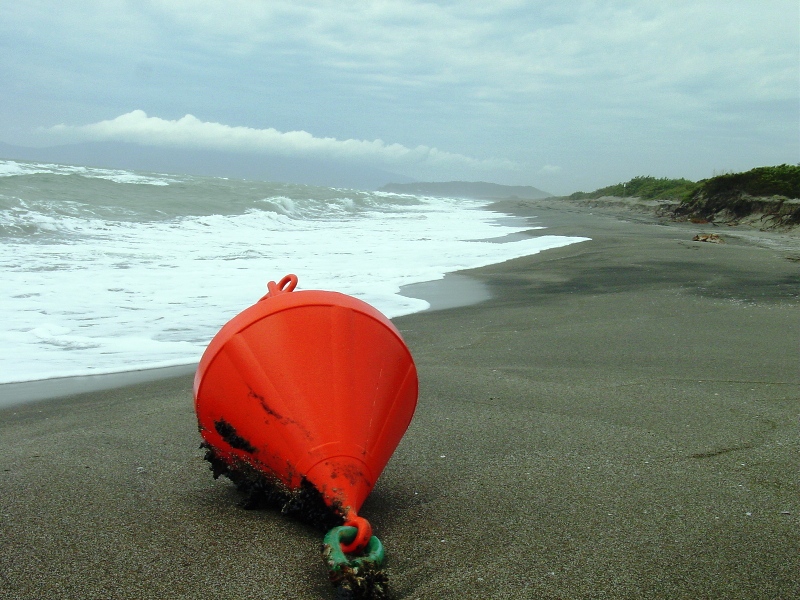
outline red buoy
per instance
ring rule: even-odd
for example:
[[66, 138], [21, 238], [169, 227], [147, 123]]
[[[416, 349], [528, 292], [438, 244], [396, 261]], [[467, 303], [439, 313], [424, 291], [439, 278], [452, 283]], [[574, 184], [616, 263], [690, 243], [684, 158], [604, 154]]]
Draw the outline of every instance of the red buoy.
[[394, 325], [376, 309], [361, 300], [335, 292], [311, 290], [294, 292], [298, 277], [289, 274], [277, 284], [269, 282], [267, 295], [224, 325], [203, 354], [194, 381], [195, 408], [202, 437], [216, 459], [231, 472], [256, 473], [294, 492], [311, 483], [334, 514], [359, 528], [359, 539], [352, 545], [363, 548], [372, 534], [357, 513], [408, 427], [416, 406], [418, 387], [416, 368], [410, 353]]

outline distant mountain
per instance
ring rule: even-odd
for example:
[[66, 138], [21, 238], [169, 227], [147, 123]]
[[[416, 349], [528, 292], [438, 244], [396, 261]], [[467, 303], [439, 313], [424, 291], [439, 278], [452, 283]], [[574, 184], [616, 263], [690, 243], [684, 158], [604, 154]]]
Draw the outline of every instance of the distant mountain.
[[553, 196], [551, 194], [531, 186], [512, 186], [483, 182], [452, 181], [446, 182], [388, 183], [379, 190], [395, 193], [432, 196], [437, 197], [449, 197], [479, 199], [506, 199], [510, 198], [531, 199], [540, 199]]
[[332, 160], [275, 157], [257, 154], [142, 146], [137, 144], [116, 142], [92, 142], [40, 148], [14, 146], [0, 142], [0, 158], [116, 169], [212, 176], [370, 190], [376, 189], [390, 181], [414, 181], [399, 174], [363, 166], [356, 166]]

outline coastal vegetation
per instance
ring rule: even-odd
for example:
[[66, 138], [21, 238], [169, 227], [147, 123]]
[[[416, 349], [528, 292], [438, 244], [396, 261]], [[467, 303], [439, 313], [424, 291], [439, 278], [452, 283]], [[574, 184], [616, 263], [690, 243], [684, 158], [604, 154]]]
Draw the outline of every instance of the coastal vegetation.
[[746, 172], [725, 174], [702, 181], [703, 191], [710, 195], [714, 195], [743, 193], [755, 197], [782, 196], [786, 198], [800, 198], [800, 164], [796, 165], [783, 164], [775, 167], [758, 167]]
[[773, 167], [759, 167], [746, 172], [720, 175], [700, 182], [695, 190], [684, 198], [675, 214], [710, 220], [722, 218], [726, 220], [738, 220], [758, 212], [770, 216], [782, 224], [800, 224], [800, 205], [797, 201], [800, 197], [800, 165], [790, 165], [784, 164]]
[[638, 176], [626, 182], [613, 185], [598, 189], [592, 192], [576, 192], [569, 196], [573, 200], [594, 199], [606, 196], [623, 197], [637, 197], [645, 199], [682, 199], [695, 190], [698, 184], [686, 179], [657, 178], [650, 176]]
[[783, 164], [778, 166], [758, 167], [745, 172], [722, 174], [696, 182], [685, 179], [654, 178], [650, 176], [636, 177], [626, 182], [601, 188], [591, 192], [576, 192], [568, 197], [573, 200], [599, 199], [605, 197], [638, 198], [648, 200], [660, 200], [670, 205], [669, 209], [675, 217], [707, 221], [737, 222], [752, 217], [772, 226], [792, 226], [800, 224], [800, 165]]

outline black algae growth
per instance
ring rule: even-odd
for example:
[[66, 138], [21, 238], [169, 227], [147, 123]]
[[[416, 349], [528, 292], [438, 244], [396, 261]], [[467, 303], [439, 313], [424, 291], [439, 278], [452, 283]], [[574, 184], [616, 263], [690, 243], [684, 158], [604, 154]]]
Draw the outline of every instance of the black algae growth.
[[[211, 470], [215, 479], [223, 475], [230, 479], [244, 496], [241, 506], [247, 510], [266, 509], [278, 509], [284, 514], [324, 531], [343, 524], [344, 520], [339, 506], [330, 507], [325, 502], [322, 495], [316, 487], [303, 477], [298, 489], [290, 489], [277, 478], [258, 470], [244, 461], [236, 460], [230, 463], [220, 458], [208, 443], [203, 442], [200, 447], [206, 449], [205, 459], [209, 461]], [[231, 437], [238, 443], [242, 442], [252, 448], [248, 442], [236, 434], [235, 429], [226, 422], [220, 421], [230, 427]], [[220, 422], [216, 422], [215, 427], [222, 437], [233, 447], [237, 447], [220, 431]], [[251, 451], [240, 447], [243, 451]]]
[[339, 573], [330, 577], [331, 581], [336, 589], [336, 600], [387, 600], [391, 598], [388, 591], [388, 578], [385, 572], [369, 564], [365, 564], [359, 567], [353, 568], [346, 567]]
[[[244, 496], [241, 506], [246, 509], [277, 509], [286, 515], [308, 524], [321, 531], [327, 531], [344, 523], [341, 505], [328, 506], [317, 488], [303, 476], [298, 488], [292, 490], [276, 477], [261, 471], [245, 460], [234, 459], [229, 462], [221, 458], [206, 441], [200, 445], [206, 452], [204, 457], [209, 463], [214, 479], [225, 475]], [[335, 575], [331, 574], [331, 581], [335, 587], [337, 600], [388, 600], [388, 579], [385, 573], [374, 566], [365, 564], [358, 567], [345, 567]], [[235, 428], [223, 418], [214, 423], [217, 432], [230, 447], [254, 454], [258, 451], [248, 440], [238, 434]]]
[[240, 436], [232, 425], [223, 419], [214, 422], [216, 432], [223, 438], [223, 440], [233, 448], [243, 450], [251, 454], [255, 453], [256, 449], [250, 444], [248, 440]]

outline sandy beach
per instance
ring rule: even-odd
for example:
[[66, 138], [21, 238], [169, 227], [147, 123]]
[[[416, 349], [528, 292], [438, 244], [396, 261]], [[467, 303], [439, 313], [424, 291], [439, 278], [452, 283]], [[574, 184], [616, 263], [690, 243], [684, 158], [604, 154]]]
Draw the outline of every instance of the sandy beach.
[[[458, 274], [454, 293], [486, 293], [482, 303], [455, 307], [438, 298], [434, 310], [394, 319], [414, 355], [420, 378], [420, 399], [415, 419], [362, 510], [385, 545], [390, 586], [396, 598], [524, 599], [653, 598], [787, 599], [800, 597], [800, 248], [796, 234], [662, 222], [649, 213], [546, 201], [507, 201], [497, 208], [546, 225], [548, 234], [589, 236], [593, 240]], [[192, 403], [191, 375], [0, 408], [0, 599], [171, 598], [333, 598], [319, 553], [320, 532], [271, 511], [245, 511], [231, 482], [213, 479], [201, 450]], [[718, 232], [724, 244], [691, 241], [700, 232]]]

